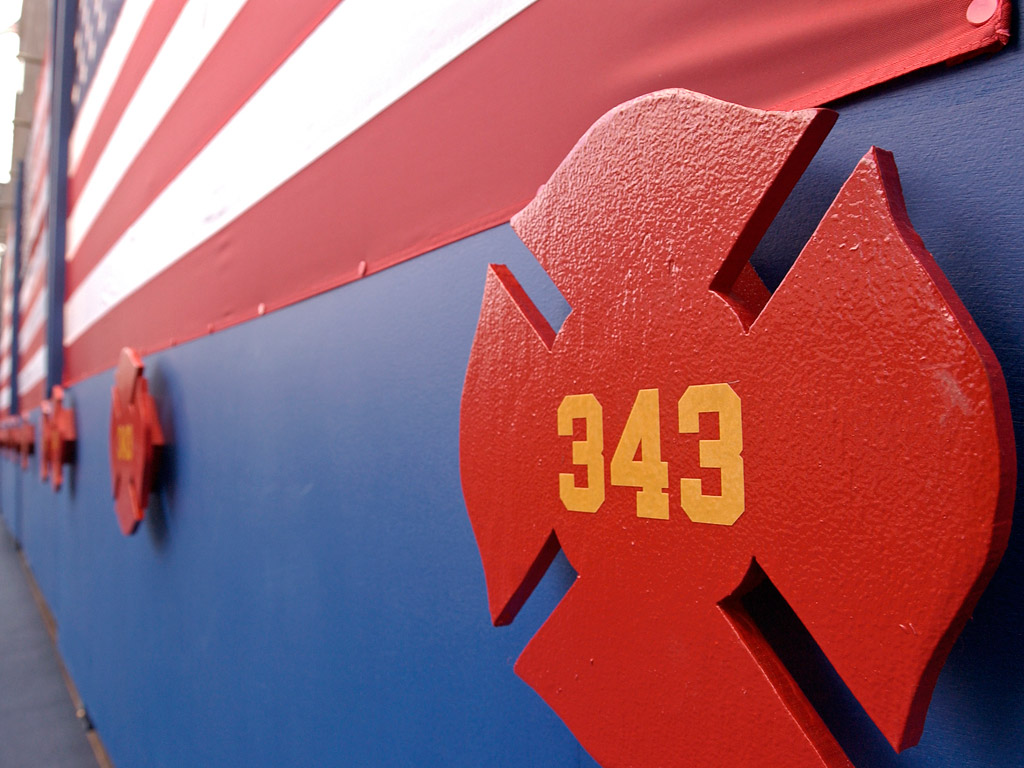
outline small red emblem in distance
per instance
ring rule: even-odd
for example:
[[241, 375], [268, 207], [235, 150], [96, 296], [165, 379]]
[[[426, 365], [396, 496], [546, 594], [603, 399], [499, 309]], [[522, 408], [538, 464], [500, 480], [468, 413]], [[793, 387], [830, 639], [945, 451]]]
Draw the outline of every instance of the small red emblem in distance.
[[21, 417], [19, 424], [15, 428], [14, 437], [17, 448], [21, 458], [21, 466], [23, 470], [27, 469], [29, 464], [29, 456], [35, 453], [35, 425], [25, 417]]
[[8, 416], [0, 420], [0, 450], [7, 454], [13, 453], [16, 447], [14, 437], [14, 426], [16, 417]]
[[116, 515], [122, 532], [126, 535], [134, 533], [147, 508], [157, 461], [157, 451], [164, 443], [164, 437], [158, 418], [155, 403], [149, 392], [148, 383], [143, 375], [144, 367], [139, 355], [131, 348], [123, 348], [115, 374], [115, 385], [112, 389], [112, 403], [110, 429], [110, 462]]
[[7, 452], [10, 458], [20, 457], [22, 468], [27, 468], [29, 455], [34, 452], [34, 426], [20, 416], [12, 415], [3, 418], [0, 428], [0, 448]]
[[836, 119], [822, 109], [785, 113], [751, 110], [684, 91], [664, 91], [631, 101], [599, 119], [512, 225], [573, 307], [561, 330], [553, 330], [504, 266], [491, 266], [464, 386], [460, 428], [461, 475], [465, 499], [483, 562], [493, 622], [510, 623], [561, 547], [580, 577], [518, 659], [515, 670], [543, 697], [602, 765], [836, 768], [849, 765], [838, 745], [737, 600], [766, 574], [794, 609], [863, 707], [897, 750], [917, 743], [938, 671], [1006, 547], [1016, 464], [1005, 384], [990, 349], [909, 223], [892, 157], [874, 148], [860, 162], [780, 287], [771, 297], [747, 263], [752, 251]]
[[41, 431], [41, 458], [40, 465], [41, 479], [45, 482], [49, 480], [54, 490], [59, 490], [63, 481], [63, 465], [73, 461], [76, 442], [76, 432], [74, 416], [74, 410], [64, 406], [65, 393], [62, 387], [54, 386], [50, 400], [44, 400], [41, 407], [42, 418]]

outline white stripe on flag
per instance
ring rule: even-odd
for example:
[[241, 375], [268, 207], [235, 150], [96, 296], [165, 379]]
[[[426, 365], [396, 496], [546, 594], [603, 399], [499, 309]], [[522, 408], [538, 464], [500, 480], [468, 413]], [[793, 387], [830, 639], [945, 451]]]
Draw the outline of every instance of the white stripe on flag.
[[28, 391], [45, 377], [45, 364], [47, 353], [47, 346], [44, 344], [18, 372], [18, 389], [19, 393], [24, 393]]
[[[502, 0], [484, 5], [476, 0], [440, 0], [430, 3], [372, 0], [347, 0], [339, 5], [282, 65], [123, 235], [69, 298], [65, 306], [65, 343], [70, 345], [109, 310], [405, 94], [536, 0]], [[332, 79], [329, 97], [311, 98], [309, 84], [322, 81], [329, 74]]]
[[46, 307], [47, 291], [44, 287], [29, 313], [24, 319], [22, 325], [19, 330], [19, 349], [27, 349], [34, 340], [45, 322], [46, 316]]

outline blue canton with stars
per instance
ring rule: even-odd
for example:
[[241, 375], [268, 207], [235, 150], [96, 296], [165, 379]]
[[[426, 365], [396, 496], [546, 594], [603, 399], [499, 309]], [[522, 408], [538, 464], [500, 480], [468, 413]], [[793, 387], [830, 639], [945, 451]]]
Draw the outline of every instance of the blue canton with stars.
[[92, 80], [101, 56], [125, 0], [79, 0], [77, 24], [74, 39], [75, 61], [75, 78], [71, 94], [72, 108], [76, 114]]

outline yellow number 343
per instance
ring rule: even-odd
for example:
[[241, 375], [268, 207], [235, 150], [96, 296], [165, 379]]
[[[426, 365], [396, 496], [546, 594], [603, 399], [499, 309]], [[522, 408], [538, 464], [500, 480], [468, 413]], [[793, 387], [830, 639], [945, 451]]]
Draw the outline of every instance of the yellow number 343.
[[[699, 432], [699, 413], [717, 413], [719, 420], [719, 439], [699, 441], [700, 467], [720, 469], [721, 475], [721, 495], [704, 495], [698, 478], [681, 478], [680, 483], [680, 502], [685, 513], [694, 522], [732, 526], [744, 511], [741, 401], [735, 391], [726, 383], [690, 386], [678, 401], [678, 428], [680, 433]], [[611, 485], [637, 487], [636, 515], [644, 518], [669, 519], [668, 466], [661, 458], [659, 389], [644, 389], [638, 393], [610, 463]], [[585, 439], [572, 441], [572, 462], [587, 469], [586, 485], [577, 486], [574, 473], [559, 473], [559, 495], [567, 510], [596, 513], [605, 500], [605, 474], [602, 406], [593, 394], [567, 395], [558, 407], [558, 435], [572, 436], [575, 419], [585, 421]]]

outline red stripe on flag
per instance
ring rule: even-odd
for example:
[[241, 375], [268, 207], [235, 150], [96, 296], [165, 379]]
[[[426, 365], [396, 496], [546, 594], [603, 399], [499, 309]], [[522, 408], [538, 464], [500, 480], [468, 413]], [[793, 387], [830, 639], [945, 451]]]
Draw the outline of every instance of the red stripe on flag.
[[27, 390], [19, 394], [19, 409], [22, 413], [26, 413], [40, 406], [43, 398], [43, 391], [45, 383], [45, 377]]
[[[73, 260], [68, 262], [66, 276], [67, 295], [74, 290], [127, 228], [218, 131], [337, 4], [340, 0], [294, 0], [290, 3], [281, 3], [277, 0], [251, 0], [240, 12], [126, 173], [94, 224], [84, 238]], [[329, 91], [311, 93], [311, 98], [329, 97]], [[260, 162], [256, 151], [253, 162]]]

